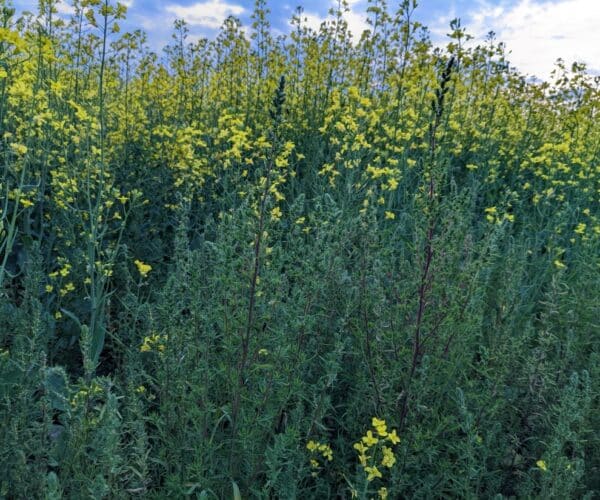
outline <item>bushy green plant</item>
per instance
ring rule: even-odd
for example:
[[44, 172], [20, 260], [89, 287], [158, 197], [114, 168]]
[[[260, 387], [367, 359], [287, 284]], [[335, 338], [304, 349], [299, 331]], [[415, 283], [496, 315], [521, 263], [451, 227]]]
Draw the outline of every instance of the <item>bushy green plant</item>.
[[235, 18], [227, 18], [215, 40], [191, 41], [185, 20], [179, 20], [162, 59], [148, 49], [143, 32], [119, 33], [125, 8], [109, 0], [75, 0], [69, 21], [57, 16], [56, 0], [43, 0], [37, 14], [19, 14], [1, 2], [0, 27], [0, 496], [10, 498], [476, 498], [592, 498], [600, 492], [598, 305], [600, 256], [598, 83], [582, 65], [558, 62], [551, 82], [531, 82], [508, 65], [504, 45], [490, 37], [484, 45], [471, 46], [466, 30], [454, 20], [446, 49], [433, 48], [426, 29], [412, 19], [416, 1], [402, 0], [392, 12], [383, 0], [370, 2], [370, 30], [351, 35], [343, 1], [317, 32], [306, 25], [301, 8], [293, 14], [291, 34], [276, 39], [269, 24], [267, 2], [257, 0], [249, 34]]

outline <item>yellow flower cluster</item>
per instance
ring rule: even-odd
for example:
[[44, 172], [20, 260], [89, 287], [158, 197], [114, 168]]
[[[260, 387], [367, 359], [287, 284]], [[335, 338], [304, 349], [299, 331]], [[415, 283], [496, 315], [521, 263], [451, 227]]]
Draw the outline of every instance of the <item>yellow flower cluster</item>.
[[[319, 132], [329, 135], [329, 143], [332, 153], [330, 160], [322, 165], [318, 173], [328, 179], [330, 186], [335, 187], [337, 177], [354, 170], [358, 170], [363, 181], [381, 191], [394, 191], [398, 186], [401, 175], [401, 166], [398, 157], [405, 149], [397, 143], [402, 139], [396, 127], [383, 126], [384, 135], [373, 134], [380, 123], [384, 110], [376, 105], [369, 97], [363, 96], [357, 87], [351, 85], [344, 94], [337, 89], [332, 92], [331, 100]], [[380, 154], [372, 155], [373, 150], [380, 151]]]
[[[400, 439], [395, 428], [389, 432], [385, 420], [373, 416], [372, 423], [372, 429], [368, 430], [359, 442], [355, 443], [353, 447], [358, 453], [358, 459], [361, 466], [367, 474], [367, 481], [370, 482], [377, 478], [381, 478], [384, 476], [378, 466], [390, 468], [396, 463], [396, 459], [393, 446], [399, 443]], [[387, 489], [385, 494], [387, 495]]]
[[497, 208], [494, 206], [485, 208], [486, 220], [491, 223], [500, 224], [505, 220], [511, 223], [515, 222], [515, 216], [511, 213], [499, 214]]
[[274, 221], [278, 221], [280, 220], [282, 216], [282, 212], [279, 206], [275, 206], [271, 211], [271, 219]]
[[60, 290], [60, 295], [63, 296], [67, 295], [69, 293], [74, 291], [75, 289], [75, 285], [71, 282], [67, 282]]
[[74, 395], [71, 399], [70, 403], [72, 408], [75, 408], [82, 405], [86, 401], [91, 398], [100, 394], [102, 394], [103, 390], [101, 386], [95, 381], [92, 381], [89, 387], [84, 387], [80, 389]]
[[306, 447], [311, 454], [310, 463], [313, 470], [312, 474], [314, 478], [317, 474], [317, 471], [321, 465], [319, 461], [319, 457], [326, 461], [332, 462], [333, 458], [333, 453], [331, 448], [328, 444], [319, 442], [317, 441], [311, 440], [307, 443]]
[[163, 353], [166, 348], [166, 343], [168, 339], [168, 335], [164, 334], [153, 333], [153, 334], [144, 337], [143, 343], [140, 347], [140, 352], [150, 352], [154, 350], [158, 351], [159, 353]]

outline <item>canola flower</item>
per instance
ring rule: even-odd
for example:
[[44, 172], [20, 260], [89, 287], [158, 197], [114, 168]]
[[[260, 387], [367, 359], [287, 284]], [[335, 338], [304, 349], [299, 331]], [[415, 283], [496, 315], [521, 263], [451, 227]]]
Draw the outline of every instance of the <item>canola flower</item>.
[[[311, 473], [313, 477], [317, 477], [319, 471], [324, 463], [333, 461], [333, 451], [328, 443], [320, 443], [319, 441], [309, 440], [306, 445], [306, 447], [310, 454], [309, 462], [313, 471]], [[322, 463], [318, 460], [320, 459], [324, 462]]]
[[377, 467], [378, 466], [368, 466], [364, 467], [364, 469], [367, 474], [367, 481], [372, 481], [377, 478], [382, 478], [383, 476], [382, 474]]
[[[386, 421], [377, 417], [373, 417], [371, 422], [372, 428], [367, 430], [364, 436], [362, 436], [360, 441], [356, 442], [353, 447], [358, 453], [358, 460], [359, 466], [363, 469], [366, 474], [366, 479], [368, 483], [384, 477], [382, 470], [391, 469], [396, 463], [396, 456], [393, 447], [401, 441], [395, 429], [388, 430]], [[387, 498], [388, 492], [387, 488], [381, 487], [378, 492], [380, 498]]]
[[[83, 323], [106, 296], [92, 298], [92, 290], [101, 290], [118, 271], [123, 248], [135, 248], [141, 259], [133, 262], [141, 279], [162, 271], [144, 262], [161, 262], [156, 252], [172, 247], [170, 227], [183, 206], [189, 207], [193, 229], [205, 225], [219, 237], [243, 226], [242, 247], [256, 233], [255, 220], [245, 221], [238, 204], [257, 214], [256, 192], [268, 193], [266, 218], [275, 223], [290, 214], [291, 233], [310, 244], [327, 240], [325, 213], [343, 208], [341, 215], [374, 214], [386, 222], [411, 216], [415, 221], [434, 212], [409, 213], [409, 204], [427, 197], [420, 180], [439, 182], [440, 199], [452, 206], [452, 183], [473, 189], [473, 212], [458, 215], [490, 223], [478, 228], [482, 235], [497, 234], [498, 240], [519, 243], [520, 231], [536, 235], [536, 244], [549, 250], [542, 264], [566, 281], [592, 253], [600, 237], [598, 209], [598, 125], [590, 118], [598, 107], [598, 91], [583, 71], [574, 70], [551, 87], [527, 83], [503, 68], [505, 60], [499, 44], [487, 49], [462, 47], [461, 70], [452, 74], [452, 102], [443, 111], [437, 151], [430, 151], [431, 102], [438, 87], [436, 59], [425, 43], [408, 36], [409, 56], [398, 82], [399, 39], [385, 37], [385, 47], [374, 37], [340, 51], [348, 41], [344, 29], [336, 29], [337, 40], [324, 31], [317, 37], [299, 32], [274, 46], [267, 38], [259, 51], [231, 19], [213, 45], [199, 43], [176, 54], [172, 46], [165, 63], [147, 56], [141, 37], [129, 46], [118, 36], [110, 40], [111, 56], [101, 82], [97, 32], [103, 7], [96, 0], [89, 2], [83, 32], [56, 16], [41, 17], [39, 22], [20, 22], [6, 9], [5, 27], [0, 28], [4, 158], [4, 172], [0, 186], [7, 195], [0, 214], [1, 238], [6, 237], [12, 209], [19, 239], [44, 242], [42, 270], [48, 277], [43, 300], [47, 316], [56, 318], [56, 339], [69, 338], [74, 324], [65, 318], [71, 310]], [[369, 482], [380, 486], [396, 463], [400, 435], [377, 417], [355, 445], [358, 466]], [[273, 72], [285, 73], [290, 79], [280, 126], [274, 134], [270, 108]], [[97, 323], [119, 328], [123, 310], [119, 275], [110, 309], [101, 312]], [[308, 441], [311, 468], [318, 470], [334, 459], [330, 445]], [[165, 353], [168, 336], [152, 332], [133, 345], [142, 353]], [[286, 251], [288, 240], [271, 241], [263, 247], [266, 271]], [[272, 278], [265, 278], [256, 295], [262, 312], [271, 299]], [[261, 339], [250, 348], [261, 357], [269, 356], [270, 339]], [[440, 172], [429, 172], [431, 152], [444, 161]], [[363, 72], [365, 49], [372, 58], [374, 71]], [[532, 262], [541, 252], [532, 243], [527, 255]], [[248, 248], [233, 252], [245, 265]], [[393, 495], [383, 485], [377, 492], [381, 499]], [[77, 357], [69, 360], [73, 374], [80, 370]], [[243, 301], [234, 296], [226, 301], [237, 308]], [[80, 53], [71, 42], [79, 38], [84, 46]], [[586, 262], [587, 269], [600, 269], [600, 262]], [[546, 473], [547, 463], [538, 459], [536, 466]], [[270, 177], [265, 174], [266, 164], [274, 168]], [[450, 46], [444, 58], [459, 50]], [[387, 58], [385, 72], [378, 57]], [[261, 52], [274, 56], [263, 62]], [[107, 32], [118, 35], [118, 24]], [[72, 397], [83, 402], [87, 393]], [[331, 205], [314, 209], [325, 200]], [[82, 70], [93, 78], [80, 78]], [[134, 390], [144, 395], [144, 385]]]
[[370, 447], [378, 443], [379, 442], [378, 438], [374, 436], [372, 431], [370, 430], [369, 430], [362, 439], [363, 443], [368, 447]]
[[397, 434], [397, 432], [394, 428], [387, 436], [387, 439], [394, 445], [400, 443], [400, 438]]
[[271, 215], [271, 219], [274, 221], [278, 221], [280, 220], [282, 216], [282, 212], [279, 206], [277, 206], [273, 208], [270, 213]]
[[166, 350], [166, 344], [168, 340], [168, 335], [164, 334], [153, 333], [153, 334], [144, 337], [143, 341], [140, 347], [140, 352], [148, 353], [154, 351], [155, 351], [161, 354]]
[[152, 270], [152, 266], [144, 263], [141, 261], [136, 259], [134, 262], [141, 277], [143, 278], [147, 277], [148, 273]]
[[76, 408], [82, 406], [84, 402], [90, 399], [98, 396], [104, 392], [101, 386], [95, 381], [94, 381], [88, 386], [83, 387], [76, 392], [70, 400], [70, 404], [72, 408]]
[[73, 292], [75, 289], [75, 285], [71, 282], [69, 282], [62, 287], [59, 292], [61, 296], [64, 296], [71, 292]]
[[387, 435], [387, 426], [385, 421], [377, 418], [373, 417], [372, 421], [372, 425], [375, 430], [380, 437], [386, 437]]
[[382, 446], [383, 457], [381, 463], [383, 465], [388, 468], [390, 468], [395, 464], [396, 460], [394, 453], [392, 449], [386, 446]]

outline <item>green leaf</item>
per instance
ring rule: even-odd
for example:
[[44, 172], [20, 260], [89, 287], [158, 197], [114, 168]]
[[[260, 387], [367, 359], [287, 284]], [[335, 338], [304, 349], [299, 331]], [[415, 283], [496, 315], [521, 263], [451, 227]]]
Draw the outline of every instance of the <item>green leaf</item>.
[[233, 500], [242, 500], [242, 497], [238, 486], [236, 482], [234, 481], [232, 481], [233, 493]]
[[69, 408], [69, 392], [67, 376], [63, 369], [59, 367], [51, 367], [46, 369], [44, 383], [45, 390], [51, 405], [53, 409], [65, 411]]

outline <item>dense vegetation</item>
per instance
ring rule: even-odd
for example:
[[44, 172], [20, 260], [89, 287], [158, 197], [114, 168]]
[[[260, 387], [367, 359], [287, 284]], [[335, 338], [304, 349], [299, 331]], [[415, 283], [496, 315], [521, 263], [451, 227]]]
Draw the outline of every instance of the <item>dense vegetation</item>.
[[433, 47], [426, 29], [413, 20], [415, 4], [408, 0], [389, 8], [375, 0], [369, 10], [371, 30], [351, 39], [345, 20], [343, 1], [317, 33], [307, 28], [298, 9], [288, 36], [273, 37], [265, 1], [257, 0], [251, 29], [227, 18], [217, 38], [189, 43], [186, 23], [176, 22], [172, 42], [160, 57], [148, 49], [144, 32], [119, 33], [124, 8], [107, 0], [71, 0], [75, 11], [68, 22], [56, 14], [56, 0], [40, 0], [39, 13], [19, 15], [3, 0], [0, 15], [0, 498], [287, 498], [594, 497], [600, 494], [599, 327], [600, 307], [600, 81], [579, 64], [558, 63], [551, 82], [530, 81], [507, 64], [504, 46], [492, 37], [477, 47], [456, 20], [445, 48]]

